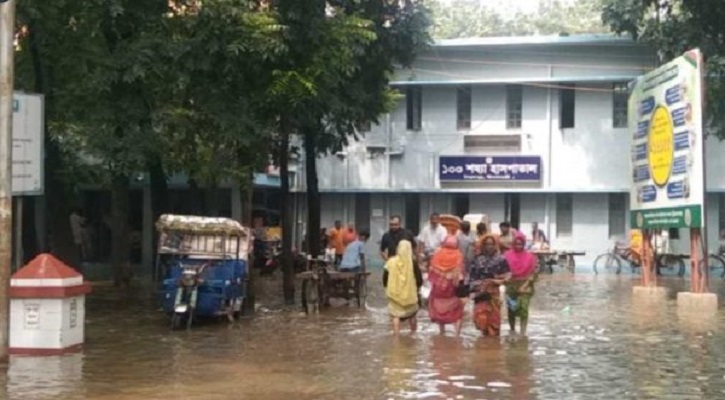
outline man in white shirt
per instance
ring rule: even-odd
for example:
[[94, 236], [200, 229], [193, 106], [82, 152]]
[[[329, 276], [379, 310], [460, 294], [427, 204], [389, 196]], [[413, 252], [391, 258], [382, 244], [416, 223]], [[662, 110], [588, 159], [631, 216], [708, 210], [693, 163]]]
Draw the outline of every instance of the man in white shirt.
[[445, 239], [448, 234], [446, 228], [441, 225], [439, 219], [439, 213], [432, 213], [430, 217], [429, 224], [422, 229], [417, 239], [420, 245], [418, 247], [423, 254], [427, 257], [434, 253]]

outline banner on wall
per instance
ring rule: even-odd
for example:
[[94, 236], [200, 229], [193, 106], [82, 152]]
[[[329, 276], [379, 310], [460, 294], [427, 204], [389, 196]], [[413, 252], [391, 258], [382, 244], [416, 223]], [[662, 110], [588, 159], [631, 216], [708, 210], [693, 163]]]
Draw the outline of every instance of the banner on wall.
[[701, 51], [694, 49], [641, 77], [635, 83], [629, 101], [629, 129], [631, 136], [631, 175], [632, 183], [630, 195], [632, 228], [690, 228], [703, 227], [704, 175], [703, 159], [702, 106], [703, 93], [702, 76], [703, 69]]
[[504, 182], [540, 182], [542, 177], [541, 167], [542, 163], [540, 156], [440, 156], [439, 161], [439, 178], [441, 182], [479, 182], [483, 181]]

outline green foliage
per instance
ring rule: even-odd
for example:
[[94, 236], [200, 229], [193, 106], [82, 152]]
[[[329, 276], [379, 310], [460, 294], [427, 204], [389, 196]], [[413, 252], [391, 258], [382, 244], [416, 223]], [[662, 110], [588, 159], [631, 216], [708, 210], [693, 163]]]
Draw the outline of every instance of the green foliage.
[[609, 30], [602, 22], [600, 16], [601, 12], [602, 0], [578, 0], [571, 4], [559, 1], [543, 2], [535, 12], [518, 12], [511, 16], [502, 15], [497, 9], [481, 0], [454, 0], [450, 1], [434, 0], [432, 6], [435, 24], [433, 36], [442, 39], [470, 37], [536, 35], [601, 33]]
[[725, 16], [725, 0], [699, 1], [677, 0], [606, 0], [602, 12], [603, 19], [615, 32], [628, 34], [638, 40], [651, 45], [657, 50], [662, 62], [666, 62], [693, 48], [700, 48], [705, 56], [708, 78], [706, 82], [707, 99], [706, 106], [706, 115], [712, 132], [721, 138], [725, 138], [725, 121], [723, 117], [725, 110], [725, 54], [721, 44], [721, 39], [725, 33], [725, 26], [721, 22]]
[[[272, 13], [259, 9], [252, 0], [218, 0], [201, 3], [192, 0], [178, 1], [170, 7], [168, 1], [154, 0], [57, 0], [52, 5], [38, 0], [27, 0], [19, 4], [18, 25], [21, 32], [32, 32], [39, 40], [40, 58], [53, 68], [49, 91], [54, 103], [48, 111], [50, 138], [65, 148], [67, 174], [77, 174], [75, 181], [85, 176], [76, 166], [89, 165], [97, 176], [100, 168], [110, 175], [127, 175], [144, 171], [150, 158], [161, 159], [168, 172], [188, 172], [199, 182], [213, 184], [224, 178], [250, 175], [248, 164], [257, 167], [266, 162], [269, 145], [262, 132], [268, 131], [268, 125], [256, 112], [263, 102], [263, 95], [271, 81], [270, 64], [286, 51], [281, 40], [283, 29]], [[19, 86], [32, 92], [33, 70], [29, 34], [22, 34], [18, 56]]]

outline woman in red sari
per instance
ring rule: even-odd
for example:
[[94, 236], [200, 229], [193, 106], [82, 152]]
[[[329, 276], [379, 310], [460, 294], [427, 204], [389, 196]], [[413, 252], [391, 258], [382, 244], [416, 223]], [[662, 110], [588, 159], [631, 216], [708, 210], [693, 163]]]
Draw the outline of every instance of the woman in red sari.
[[511, 276], [507, 260], [500, 255], [498, 241], [494, 235], [488, 234], [481, 239], [481, 251], [474, 259], [470, 266], [469, 286], [474, 300], [473, 320], [476, 328], [480, 330], [484, 336], [500, 336], [501, 316], [501, 308], [500, 285], [504, 285]]
[[455, 236], [449, 235], [444, 241], [440, 249], [431, 258], [428, 278], [431, 284], [431, 292], [429, 298], [428, 310], [431, 321], [439, 325], [441, 334], [445, 334], [445, 326], [449, 324], [455, 324], [456, 335], [460, 335], [464, 307], [464, 303], [458, 296], [457, 290], [464, 278], [463, 267], [464, 258], [458, 247], [458, 242]]

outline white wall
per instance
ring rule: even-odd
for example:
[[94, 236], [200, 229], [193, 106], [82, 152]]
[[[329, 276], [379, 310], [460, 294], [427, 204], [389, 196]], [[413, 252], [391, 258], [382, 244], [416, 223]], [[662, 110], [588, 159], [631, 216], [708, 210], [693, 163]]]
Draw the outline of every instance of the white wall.
[[[379, 190], [400, 191], [409, 190], [418, 191], [458, 189], [483, 190], [487, 187], [441, 185], [437, 178], [439, 155], [466, 155], [462, 141], [465, 134], [520, 134], [522, 139], [521, 153], [542, 156], [543, 178], [540, 185], [524, 189], [557, 192], [628, 191], [630, 186], [629, 169], [629, 137], [626, 129], [612, 128], [612, 82], [639, 75], [652, 65], [652, 54], [641, 47], [621, 44], [566, 47], [501, 47], [485, 50], [438, 49], [418, 60], [414, 68], [413, 81], [427, 81], [419, 70], [435, 69], [449, 73], [436, 77], [438, 81], [455, 80], [448, 75], [469, 74], [490, 80], [489, 84], [474, 84], [472, 92], [472, 126], [469, 132], [459, 132], [456, 128], [456, 84], [422, 86], [422, 131], [416, 132], [406, 131], [406, 101], [402, 100], [388, 118], [384, 116], [361, 141], [350, 146], [345, 157], [331, 156], [318, 160], [321, 191]], [[557, 84], [534, 83], [541, 78], [542, 69], [556, 77], [568, 76], [578, 79], [575, 102], [575, 128], [559, 130], [559, 92]], [[530, 81], [524, 86], [522, 129], [506, 130], [506, 79], [511, 77], [527, 77]], [[707, 146], [708, 191], [725, 191], [725, 158], [719, 157], [725, 150], [725, 144], [712, 139]], [[374, 143], [403, 149], [403, 156], [370, 153], [365, 145]], [[612, 78], [611, 82], [592, 82], [607, 77]]]

